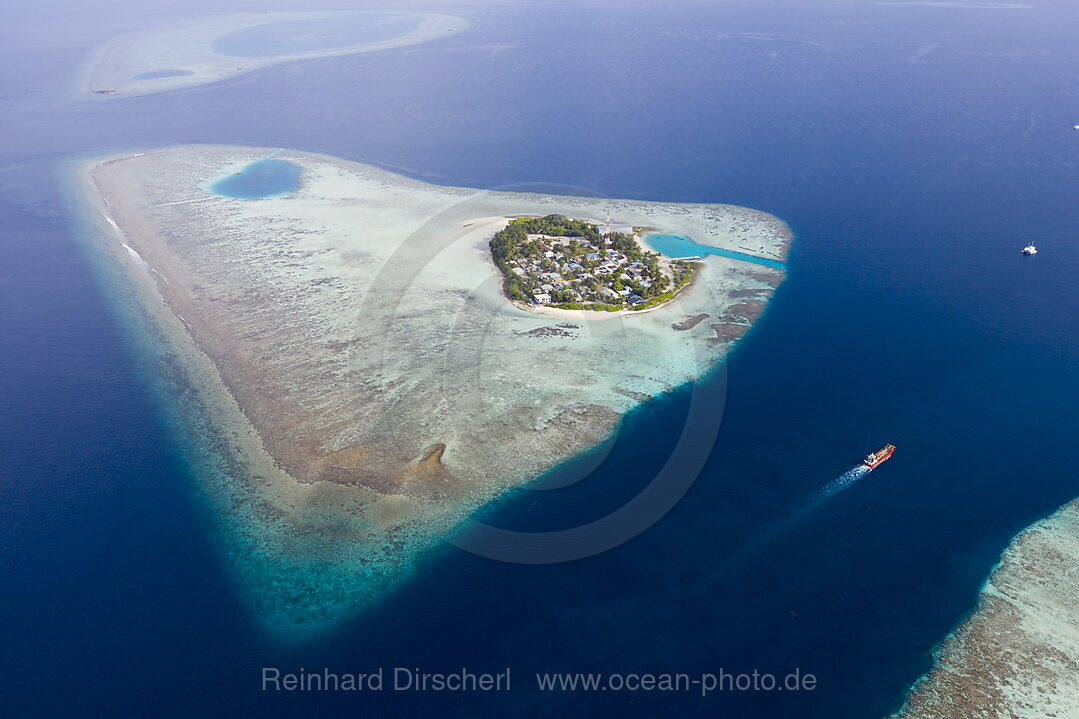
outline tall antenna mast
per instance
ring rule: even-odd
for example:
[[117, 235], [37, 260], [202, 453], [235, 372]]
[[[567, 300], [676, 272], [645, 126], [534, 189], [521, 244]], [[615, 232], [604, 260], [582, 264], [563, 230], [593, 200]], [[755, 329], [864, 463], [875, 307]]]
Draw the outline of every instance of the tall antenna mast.
[[608, 207], [607, 212], [606, 232], [605, 237], [605, 249], [609, 244], [611, 235], [610, 222], [610, 210]]

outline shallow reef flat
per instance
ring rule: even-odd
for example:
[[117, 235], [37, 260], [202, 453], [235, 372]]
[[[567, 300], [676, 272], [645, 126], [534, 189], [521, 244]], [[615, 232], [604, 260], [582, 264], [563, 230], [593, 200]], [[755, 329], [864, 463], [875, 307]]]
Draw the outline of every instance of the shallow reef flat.
[[108, 97], [136, 96], [195, 86], [217, 81], [279, 63], [321, 57], [376, 51], [428, 42], [466, 30], [474, 24], [469, 19], [447, 15], [394, 12], [274, 12], [224, 15], [139, 31], [119, 37], [98, 50], [86, 63], [81, 74], [79, 92]]
[[427, 184], [368, 166], [308, 153], [278, 151], [272, 156], [300, 167], [300, 187], [285, 197], [239, 200], [212, 194], [207, 183], [272, 153], [266, 149], [186, 145], [83, 164], [80, 185], [101, 247], [169, 347], [169, 364], [184, 376], [185, 399], [201, 409], [184, 412], [200, 479], [217, 508], [230, 565], [261, 620], [287, 638], [326, 628], [377, 598], [476, 508], [607, 439], [627, 411], [650, 398], [698, 378], [718, 364], [764, 309], [784, 271], [718, 256], [706, 257], [693, 283], [671, 302], [645, 313], [562, 312], [558, 317], [515, 306], [506, 299], [487, 244], [510, 216], [560, 214], [590, 220], [610, 213], [617, 222], [663, 229], [721, 247], [761, 246], [771, 258], [784, 259], [791, 238], [786, 224], [765, 213], [726, 205], [661, 203], [484, 191]]
[[940, 646], [936, 666], [914, 687], [903, 710], [896, 716], [902, 719], [999, 719], [1079, 716], [1079, 604], [1075, 597], [1075, 587], [1079, 585], [1079, 502], [1074, 502], [1021, 533], [1003, 555], [1002, 561], [982, 590], [978, 608], [970, 618]]

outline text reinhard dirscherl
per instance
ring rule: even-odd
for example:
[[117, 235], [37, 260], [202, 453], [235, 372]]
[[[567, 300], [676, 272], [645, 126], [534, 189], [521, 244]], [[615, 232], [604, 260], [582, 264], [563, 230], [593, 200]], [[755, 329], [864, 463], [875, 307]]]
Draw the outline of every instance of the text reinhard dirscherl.
[[[327, 668], [315, 671], [299, 670], [287, 672], [275, 667], [263, 667], [261, 682], [262, 691], [287, 692], [367, 692], [398, 691], [500, 692], [511, 691], [511, 668], [498, 672], [475, 672], [467, 668], [441, 672], [425, 672], [418, 668], [395, 667], [391, 669], [380, 667], [366, 673], [334, 672]], [[816, 676], [797, 669], [779, 676], [754, 670], [750, 673], [731, 673], [719, 668], [718, 673], [557, 673], [535, 674], [536, 688], [542, 692], [644, 691], [649, 692], [698, 692], [702, 697], [714, 692], [734, 692], [813, 691], [817, 686]]]
[[477, 673], [463, 667], [459, 671], [441, 672], [424, 672], [417, 668], [394, 667], [391, 674], [381, 667], [367, 673], [332, 672], [327, 668], [317, 671], [307, 671], [301, 668], [297, 671], [286, 673], [275, 667], [262, 667], [262, 691], [314, 692], [327, 691], [357, 691], [380, 692], [386, 689], [394, 691], [510, 691], [510, 671], [508, 667], [501, 673]]

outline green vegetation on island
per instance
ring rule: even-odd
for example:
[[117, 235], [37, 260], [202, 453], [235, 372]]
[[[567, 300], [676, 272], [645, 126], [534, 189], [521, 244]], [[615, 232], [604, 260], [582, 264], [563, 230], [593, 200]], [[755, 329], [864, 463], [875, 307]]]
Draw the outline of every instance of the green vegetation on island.
[[527, 217], [511, 220], [508, 226], [495, 234], [490, 243], [492, 258], [504, 275], [504, 292], [511, 300], [568, 309], [602, 311], [639, 310], [654, 306], [669, 299], [691, 281], [697, 268], [697, 263], [662, 259], [658, 253], [642, 250], [633, 237], [620, 232], [611, 232], [607, 238], [595, 224], [555, 214], [542, 217]]

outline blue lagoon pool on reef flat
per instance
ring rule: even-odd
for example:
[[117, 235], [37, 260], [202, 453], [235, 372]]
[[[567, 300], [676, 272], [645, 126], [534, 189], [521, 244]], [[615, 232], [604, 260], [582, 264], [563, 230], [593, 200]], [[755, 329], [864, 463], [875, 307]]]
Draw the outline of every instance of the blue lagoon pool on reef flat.
[[236, 199], [264, 199], [287, 196], [299, 187], [300, 167], [287, 161], [268, 158], [263, 158], [248, 165], [238, 173], [222, 178], [211, 183], [208, 188], [211, 193]]
[[702, 257], [709, 255], [715, 255], [781, 269], [785, 269], [785, 264], [776, 260], [760, 257], [750, 254], [699, 244], [688, 238], [680, 235], [653, 233], [645, 235], [644, 242], [652, 249], [667, 257], [673, 258]]

